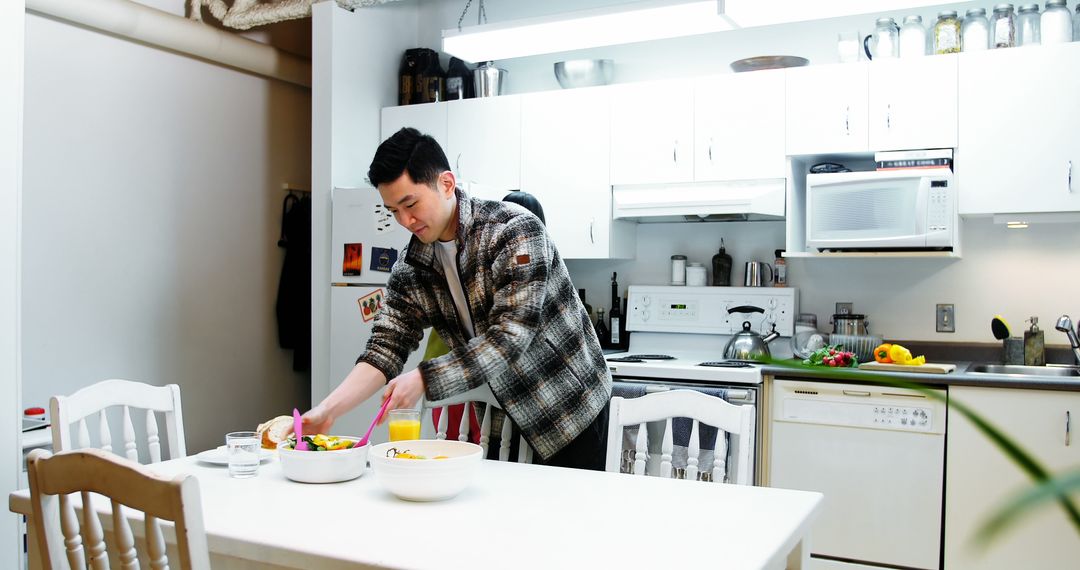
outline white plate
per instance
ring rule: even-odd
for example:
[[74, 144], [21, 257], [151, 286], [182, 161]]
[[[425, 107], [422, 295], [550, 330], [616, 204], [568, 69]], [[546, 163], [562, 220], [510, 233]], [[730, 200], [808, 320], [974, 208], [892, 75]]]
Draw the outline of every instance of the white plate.
[[[195, 456], [200, 461], [212, 464], [221, 465], [228, 465], [228, 458], [226, 446], [217, 447], [219, 448], [203, 451]], [[263, 449], [261, 447], [259, 451], [260, 462], [265, 462], [274, 456], [274, 450]]]

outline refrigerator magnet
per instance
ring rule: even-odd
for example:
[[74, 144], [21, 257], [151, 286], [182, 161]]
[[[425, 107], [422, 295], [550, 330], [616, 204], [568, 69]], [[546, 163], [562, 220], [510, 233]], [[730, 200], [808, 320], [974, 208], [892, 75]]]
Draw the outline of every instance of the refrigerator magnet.
[[344, 243], [344, 252], [342, 268], [342, 276], [360, 276], [362, 272], [363, 262], [363, 247], [362, 243]]
[[374, 319], [382, 308], [383, 295], [383, 289], [379, 288], [366, 295], [358, 299], [358, 303], [362, 314], [362, 318], [364, 322], [368, 322]]
[[398, 253], [396, 249], [390, 248], [372, 247], [372, 257], [369, 269], [373, 271], [385, 272], [389, 273], [397, 259]]

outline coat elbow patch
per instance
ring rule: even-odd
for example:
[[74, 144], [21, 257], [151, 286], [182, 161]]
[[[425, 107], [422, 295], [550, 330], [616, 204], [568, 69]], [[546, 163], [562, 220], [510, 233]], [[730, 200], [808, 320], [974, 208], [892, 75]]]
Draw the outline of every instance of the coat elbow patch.
[[515, 257], [515, 261], [517, 265], [525, 265], [531, 262], [531, 256], [528, 254], [520, 254]]

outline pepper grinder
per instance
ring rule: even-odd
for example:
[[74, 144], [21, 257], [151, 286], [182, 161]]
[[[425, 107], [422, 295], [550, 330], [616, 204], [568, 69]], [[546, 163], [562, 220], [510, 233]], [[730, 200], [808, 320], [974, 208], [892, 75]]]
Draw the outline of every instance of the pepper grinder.
[[724, 242], [722, 237], [719, 252], [712, 257], [712, 265], [713, 273], [712, 286], [731, 286], [731, 280], [732, 257], [725, 252]]
[[1027, 320], [1031, 323], [1029, 329], [1024, 332], [1024, 364], [1028, 366], [1043, 366], [1046, 364], [1045, 357], [1044, 333], [1038, 328], [1038, 316], [1032, 316]]

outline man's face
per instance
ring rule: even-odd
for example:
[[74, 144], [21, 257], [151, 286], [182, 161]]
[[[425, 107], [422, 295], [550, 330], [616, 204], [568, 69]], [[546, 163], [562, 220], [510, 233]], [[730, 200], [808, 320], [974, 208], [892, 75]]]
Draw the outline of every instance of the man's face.
[[424, 243], [432, 243], [437, 240], [449, 241], [455, 238], [457, 226], [455, 188], [454, 175], [448, 171], [439, 175], [433, 188], [428, 185], [415, 183], [406, 172], [392, 182], [380, 185], [378, 189], [386, 207], [393, 213], [397, 222], [411, 232]]

